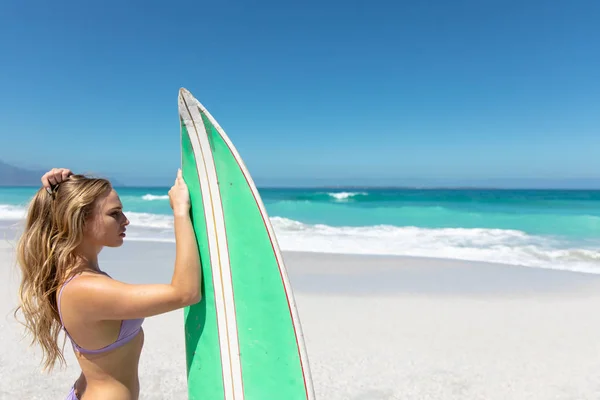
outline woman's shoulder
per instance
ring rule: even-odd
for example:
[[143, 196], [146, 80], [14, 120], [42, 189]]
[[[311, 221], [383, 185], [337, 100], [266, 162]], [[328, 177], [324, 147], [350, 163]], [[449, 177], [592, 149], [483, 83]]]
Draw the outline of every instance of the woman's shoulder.
[[109, 274], [102, 271], [80, 270], [78, 271], [70, 271], [61, 282], [60, 287], [60, 291], [62, 291], [67, 287], [69, 287], [68, 292], [73, 293], [81, 290], [85, 291], [91, 285], [103, 284], [103, 280], [106, 284], [108, 280], [112, 280]]

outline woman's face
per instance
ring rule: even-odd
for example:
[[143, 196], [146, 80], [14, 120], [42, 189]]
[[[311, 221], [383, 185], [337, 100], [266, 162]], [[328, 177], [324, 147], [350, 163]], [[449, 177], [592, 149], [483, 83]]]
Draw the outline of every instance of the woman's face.
[[108, 194], [97, 201], [94, 211], [89, 222], [86, 226], [84, 237], [85, 240], [96, 246], [118, 247], [122, 245], [125, 235], [126, 226], [129, 225], [129, 221], [123, 213], [122, 204], [115, 190], [113, 188]]

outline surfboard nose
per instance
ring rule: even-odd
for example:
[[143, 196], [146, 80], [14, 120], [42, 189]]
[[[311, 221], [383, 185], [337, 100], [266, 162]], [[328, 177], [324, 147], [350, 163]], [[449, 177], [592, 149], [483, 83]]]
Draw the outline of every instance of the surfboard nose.
[[179, 96], [178, 94], [179, 99], [185, 98], [186, 97], [191, 96], [191, 93], [186, 89], [182, 87], [182, 88], [179, 89]]
[[184, 112], [188, 105], [193, 104], [193, 99], [194, 99], [190, 92], [186, 89], [184, 88], [180, 88], [178, 97], [179, 111], [180, 115]]

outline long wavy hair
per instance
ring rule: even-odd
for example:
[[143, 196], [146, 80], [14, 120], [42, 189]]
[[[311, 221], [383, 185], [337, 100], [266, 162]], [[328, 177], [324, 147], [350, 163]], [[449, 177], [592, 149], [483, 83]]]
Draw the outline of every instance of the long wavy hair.
[[21, 272], [21, 281], [19, 291], [19, 302], [15, 312], [15, 318], [20, 311], [24, 318], [23, 322], [27, 332], [32, 336], [31, 345], [40, 345], [43, 353], [42, 363], [44, 371], [51, 371], [58, 360], [63, 367], [66, 363], [63, 352], [64, 344], [61, 349], [58, 344], [58, 337], [62, 328], [58, 311], [56, 296], [59, 286], [71, 275], [75, 274], [82, 263], [76, 252], [83, 239], [85, 226], [93, 212], [97, 200], [108, 194], [112, 187], [108, 180], [97, 178], [90, 178], [83, 175], [73, 175], [52, 189], [52, 193], [48, 193], [44, 188], [38, 190], [31, 202], [27, 213], [24, 231], [17, 244], [17, 262]]

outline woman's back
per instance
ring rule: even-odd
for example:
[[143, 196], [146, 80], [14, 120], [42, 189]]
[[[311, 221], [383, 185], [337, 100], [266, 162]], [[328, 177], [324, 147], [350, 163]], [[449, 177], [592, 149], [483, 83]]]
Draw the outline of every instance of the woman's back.
[[80, 284], [81, 280], [92, 279], [111, 279], [102, 275], [86, 273], [79, 275], [75, 275], [67, 279], [57, 293], [57, 301], [59, 316], [64, 330], [71, 342], [82, 371], [82, 376], [76, 384], [76, 394], [86, 393], [86, 398], [108, 398], [116, 400], [126, 400], [137, 399], [139, 394], [139, 382], [137, 368], [144, 340], [144, 333], [142, 328], [143, 318], [127, 320], [96, 320], [93, 316], [83, 310], [78, 310], [79, 296], [85, 296], [85, 286]]

